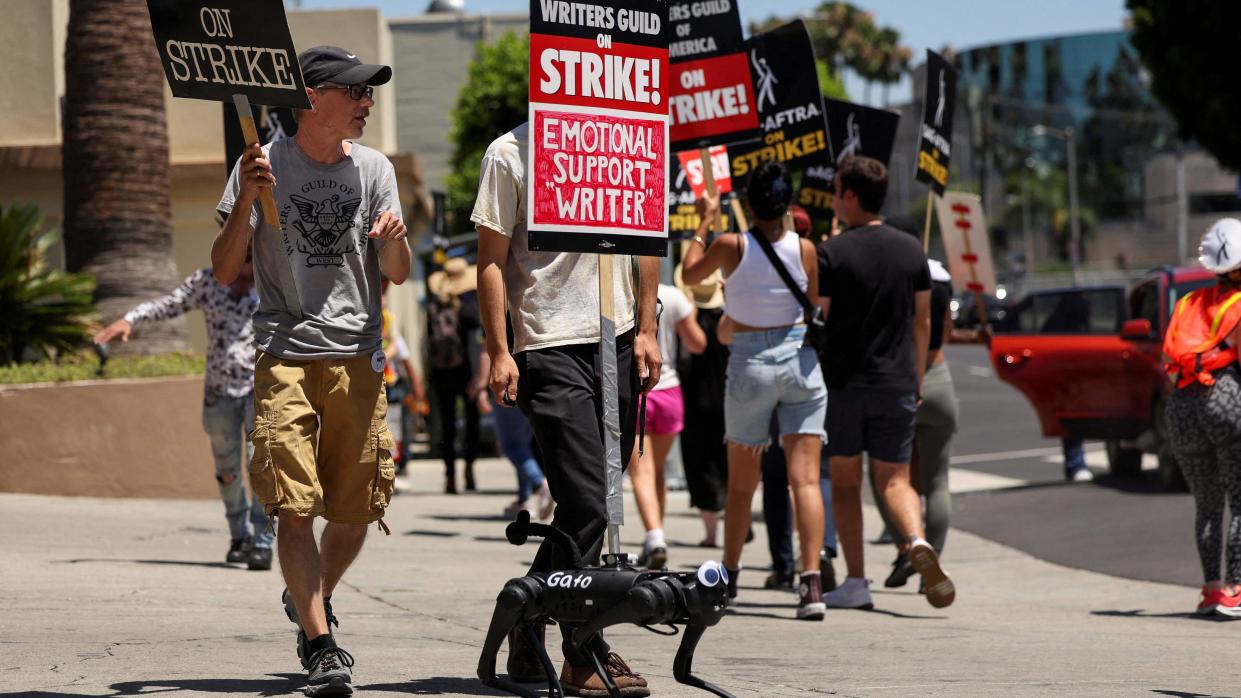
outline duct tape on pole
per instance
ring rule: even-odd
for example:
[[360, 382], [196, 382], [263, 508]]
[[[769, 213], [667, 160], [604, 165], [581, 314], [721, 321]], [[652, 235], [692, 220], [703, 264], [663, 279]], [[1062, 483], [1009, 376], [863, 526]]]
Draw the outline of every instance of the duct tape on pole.
[[[282, 0], [147, 0], [156, 45], [173, 97], [234, 103], [247, 145], [260, 142], [250, 104], [308, 110], [310, 106]], [[281, 283], [287, 311], [298, 317], [302, 315], [289, 262], [281, 265]], [[270, 189], [263, 189], [260, 196], [263, 224], [278, 233], [280, 226], [275, 200]]]

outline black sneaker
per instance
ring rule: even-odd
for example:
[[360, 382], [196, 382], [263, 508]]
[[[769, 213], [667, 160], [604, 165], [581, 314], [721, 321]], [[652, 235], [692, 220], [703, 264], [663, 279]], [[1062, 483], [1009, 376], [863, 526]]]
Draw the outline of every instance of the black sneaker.
[[270, 547], [255, 547], [251, 549], [246, 561], [248, 569], [254, 571], [264, 571], [272, 569], [273, 552]]
[[819, 567], [821, 579], [822, 593], [832, 592], [837, 586], [837, 580], [831, 555], [825, 550], [822, 550], [820, 556], [820, 563]]
[[732, 607], [736, 604], [738, 578], [740, 569], [731, 569], [725, 568], [728, 577], [727, 584], [726, 606]]
[[648, 551], [644, 550], [640, 556], [638, 562], [639, 566], [649, 570], [660, 570], [665, 569], [668, 557], [666, 547], [661, 546], [657, 546]]
[[909, 559], [908, 553], [900, 551], [892, 564], [892, 571], [884, 582], [884, 588], [896, 588], [903, 587], [906, 583], [916, 572]]
[[774, 571], [766, 577], [764, 584], [764, 588], [774, 590], [792, 590], [794, 585], [794, 575], [790, 572], [786, 573], [784, 572]]
[[[308, 644], [308, 640], [302, 628], [298, 614], [287, 588], [282, 591], [282, 601], [286, 615], [298, 628], [296, 643], [297, 656], [301, 662], [303, 669], [310, 669], [310, 662]], [[339, 628], [339, 623], [332, 610], [330, 599], [324, 599], [324, 608], [329, 634], [334, 626]]]
[[308, 684], [305, 690], [305, 696], [349, 695], [353, 693], [351, 669], [355, 661], [349, 653], [339, 647], [329, 647], [318, 652], [311, 656], [308, 662]]
[[240, 563], [245, 563], [249, 556], [252, 544], [250, 537], [238, 539], [236, 538], [230, 540], [230, 546], [226, 556], [226, 562], [235, 564]]

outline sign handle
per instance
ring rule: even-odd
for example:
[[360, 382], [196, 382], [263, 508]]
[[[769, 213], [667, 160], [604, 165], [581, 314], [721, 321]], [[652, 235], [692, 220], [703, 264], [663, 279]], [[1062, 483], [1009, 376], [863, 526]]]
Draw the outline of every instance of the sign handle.
[[[243, 94], [234, 94], [233, 99], [247, 149], [252, 143], [259, 143], [259, 138], [248, 98]], [[262, 189], [260, 195], [260, 200], [264, 221], [268, 226], [280, 229], [276, 204], [271, 189]]]
[[[980, 327], [985, 330], [989, 327], [989, 323], [982, 298], [982, 285], [978, 282], [976, 265], [973, 262], [968, 265], [970, 272], [970, 282], [969, 287], [972, 291], [974, 295], [979, 319]], [[972, 249], [970, 232], [967, 230], [962, 232], [965, 254], [967, 258], [973, 258], [974, 254]], [[986, 234], [984, 230], [982, 234]]]
[[620, 528], [624, 521], [622, 493], [623, 481], [620, 442], [621, 432], [618, 399], [618, 370], [617, 366], [614, 282], [614, 256], [606, 254], [597, 254], [599, 275], [600, 345], [601, 389], [603, 400], [603, 414], [602, 425], [604, 434], [606, 489], [607, 540], [608, 552], [613, 555], [621, 555]]
[[[709, 148], [701, 148], [699, 153], [702, 170], [703, 179], [706, 191], [709, 196], [716, 199], [719, 195], [717, 184], [715, 179], [710, 155]], [[712, 227], [714, 233], [718, 234], [723, 231], [722, 216], [717, 215]]]
[[927, 201], [923, 239], [924, 254], [929, 254], [929, 248], [931, 221], [933, 204], [934, 190], [929, 188], [927, 197]]
[[[277, 264], [280, 285], [286, 311], [297, 319], [302, 317], [300, 302], [292, 269], [292, 261], [290, 257], [285, 263]], [[236, 108], [246, 147], [251, 144], [260, 142], [248, 98], [243, 94], [233, 94], [233, 101]], [[271, 189], [261, 189], [260, 200], [264, 223], [275, 230], [281, 230], [275, 201]]]
[[730, 200], [730, 205], [733, 216], [737, 222], [738, 228], [738, 232], [745, 232], [749, 227], [748, 222], [745, 215], [744, 210], [738, 197], [735, 194]]

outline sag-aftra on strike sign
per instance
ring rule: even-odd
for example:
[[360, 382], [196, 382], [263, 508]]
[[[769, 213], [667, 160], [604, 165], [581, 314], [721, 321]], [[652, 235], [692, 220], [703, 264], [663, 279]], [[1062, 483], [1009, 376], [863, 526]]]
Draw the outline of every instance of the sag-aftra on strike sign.
[[531, 0], [529, 179], [527, 209], [530, 249], [544, 251], [623, 253], [664, 256], [667, 242], [668, 118], [669, 83], [667, 37], [667, 4], [665, 0], [572, 1], [564, 0]]

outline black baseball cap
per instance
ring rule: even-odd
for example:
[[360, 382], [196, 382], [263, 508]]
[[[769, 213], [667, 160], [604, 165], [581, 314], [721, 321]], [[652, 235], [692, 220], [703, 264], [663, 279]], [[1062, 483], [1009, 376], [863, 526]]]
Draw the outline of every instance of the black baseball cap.
[[392, 71], [389, 66], [363, 63], [356, 55], [338, 47], [330, 46], [317, 46], [306, 50], [299, 54], [299, 61], [305, 85], [312, 88], [325, 83], [333, 83], [342, 85], [365, 84], [373, 86], [383, 85], [391, 79]]

